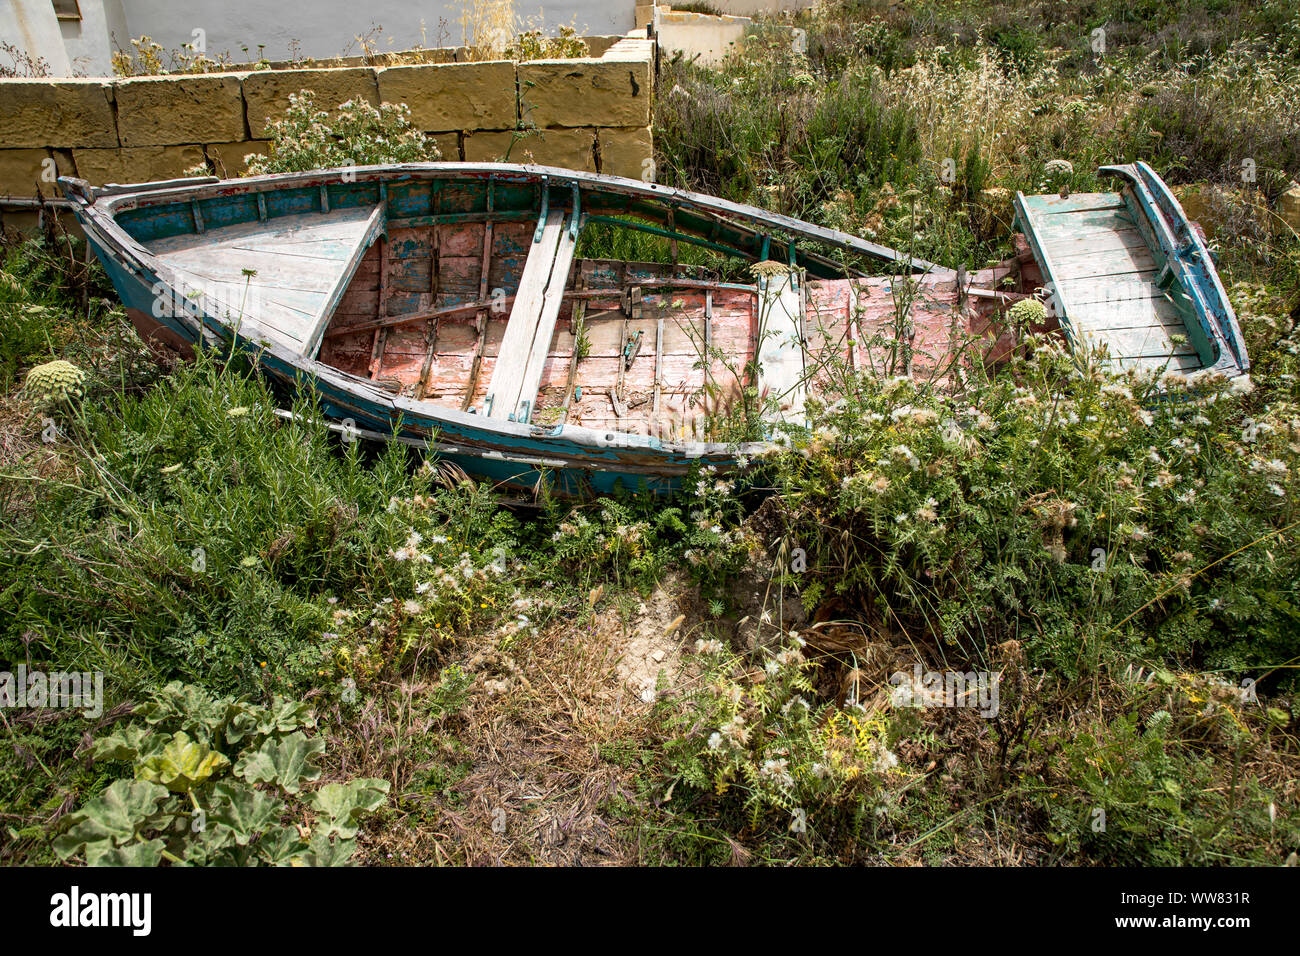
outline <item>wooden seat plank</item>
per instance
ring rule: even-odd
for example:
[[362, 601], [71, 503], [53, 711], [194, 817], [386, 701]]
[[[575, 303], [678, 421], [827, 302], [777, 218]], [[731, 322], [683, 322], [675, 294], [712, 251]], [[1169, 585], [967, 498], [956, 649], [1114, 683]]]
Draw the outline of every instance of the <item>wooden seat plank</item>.
[[760, 296], [758, 334], [758, 383], [760, 395], [775, 399], [778, 408], [768, 417], [773, 421], [788, 421], [804, 424], [806, 398], [805, 357], [801, 295], [793, 276], [776, 276], [769, 279]]
[[563, 209], [550, 209], [539, 237], [529, 251], [487, 393], [486, 414], [491, 418], [526, 421], [531, 417], [543, 369], [553, 336], [576, 243], [565, 221]]

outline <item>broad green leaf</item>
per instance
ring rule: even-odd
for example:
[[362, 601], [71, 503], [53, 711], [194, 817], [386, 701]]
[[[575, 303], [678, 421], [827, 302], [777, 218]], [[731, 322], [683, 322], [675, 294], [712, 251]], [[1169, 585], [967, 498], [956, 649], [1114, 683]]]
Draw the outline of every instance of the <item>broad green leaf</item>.
[[184, 731], [199, 737], [211, 738], [225, 721], [227, 713], [234, 700], [229, 697], [216, 699], [200, 687], [173, 681], [156, 693], [151, 701], [136, 708], [135, 715], [143, 718], [150, 724]]
[[276, 695], [269, 707], [239, 702], [232, 706], [224, 730], [226, 740], [233, 744], [250, 737], [279, 735], [300, 729], [314, 727], [316, 722], [310, 703], [291, 701]]
[[323, 831], [318, 830], [311, 837], [308, 851], [302, 861], [307, 865], [321, 867], [347, 866], [356, 848], [355, 840], [340, 838], [331, 841]]
[[109, 846], [133, 839], [138, 830], [144, 826], [155, 812], [159, 803], [169, 797], [166, 789], [154, 783], [130, 780], [117, 780], [79, 812], [70, 815], [71, 829], [54, 841], [53, 848], [62, 859], [67, 859], [89, 844], [103, 842]]
[[210, 819], [205, 829], [199, 832], [194, 832], [187, 826], [182, 838], [184, 845], [183, 857], [186, 863], [198, 866], [239, 865], [233, 854], [237, 849], [233, 832], [228, 827], [213, 825]]
[[287, 826], [268, 831], [253, 846], [260, 859], [269, 864], [278, 866], [305, 865], [309, 845], [303, 840], [295, 827]]
[[313, 763], [315, 757], [324, 752], [325, 744], [320, 738], [308, 738], [299, 731], [285, 737], [267, 739], [257, 751], [250, 752], [241, 757], [235, 769], [235, 774], [252, 783], [264, 782], [277, 784], [290, 793], [300, 792], [303, 783], [317, 780], [322, 772]]
[[278, 823], [284, 808], [281, 801], [266, 793], [232, 781], [221, 781], [213, 786], [214, 801], [208, 817], [209, 828], [214, 826], [231, 831], [236, 842], [241, 846], [245, 846], [258, 835]]
[[243, 702], [239, 702], [232, 705], [228, 713], [224, 731], [225, 740], [230, 744], [237, 744], [246, 739], [258, 734], [259, 712], [261, 708]]
[[117, 848], [105, 842], [88, 845], [86, 854], [88, 866], [109, 866], [152, 867], [159, 866], [166, 845], [162, 839], [153, 839], [145, 842], [134, 842]]
[[130, 724], [119, 729], [110, 735], [96, 739], [94, 743], [93, 756], [96, 761], [109, 760], [134, 762], [142, 753], [146, 755], [160, 748], [165, 740], [165, 736], [154, 733], [149, 727], [138, 724]]
[[227, 758], [204, 743], [193, 740], [186, 732], [182, 731], [175, 734], [161, 750], [146, 759], [136, 767], [136, 778], [160, 782], [173, 792], [186, 792], [201, 784], [215, 774], [221, 773], [229, 768], [231, 762]]
[[324, 785], [311, 795], [308, 802], [311, 807], [324, 816], [324, 836], [337, 835], [350, 839], [356, 835], [359, 821], [364, 814], [374, 810], [385, 802], [390, 786], [389, 781], [373, 778], [362, 778], [350, 781], [344, 784], [332, 783]]
[[264, 734], [283, 733], [315, 727], [316, 723], [311, 704], [307, 702], [291, 701], [279, 696], [275, 696], [270, 707], [263, 709], [263, 715], [258, 728], [259, 732]]

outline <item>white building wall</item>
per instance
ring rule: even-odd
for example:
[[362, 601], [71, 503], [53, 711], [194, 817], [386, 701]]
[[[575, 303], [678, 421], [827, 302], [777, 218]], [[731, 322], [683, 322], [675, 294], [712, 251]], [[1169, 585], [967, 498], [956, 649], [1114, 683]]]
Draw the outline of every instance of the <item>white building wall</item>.
[[[195, 30], [201, 30], [208, 57], [228, 53], [236, 63], [256, 59], [260, 53], [274, 62], [295, 56], [323, 59], [363, 53], [357, 38], [367, 35], [380, 51], [462, 45], [461, 4], [455, 0], [237, 0], [79, 0], [82, 21], [57, 21], [50, 0], [0, 0], [0, 38], [48, 61], [53, 75], [111, 75], [111, 54], [116, 49], [132, 50], [130, 40], [147, 35], [170, 52], [196, 40]], [[601, 35], [624, 34], [634, 28], [634, 0], [516, 0], [516, 13], [527, 28], [535, 24], [552, 34], [561, 26], [573, 25], [580, 34]]]
[[[420, 46], [457, 46], [461, 45], [460, 4], [444, 0], [419, 3], [403, 0], [228, 0], [221, 2], [186, 2], [175, 0], [119, 0], [124, 10], [127, 36], [117, 35], [117, 45], [129, 45], [129, 40], [146, 34], [169, 50], [191, 42], [195, 28], [205, 31], [208, 56], [229, 52], [236, 61], [257, 57], [260, 43], [268, 60], [285, 60], [295, 51], [305, 57], [324, 58], [362, 53], [356, 39], [382, 25], [380, 49], [402, 50]], [[526, 21], [534, 17], [551, 33], [572, 22], [581, 34], [622, 34], [633, 29], [635, 0], [528, 0], [516, 3], [516, 13]]]
[[122, 0], [79, 0], [82, 21], [60, 21], [59, 25], [67, 55], [75, 74], [90, 76], [111, 75], [113, 46], [110, 39], [113, 34], [123, 37], [126, 33], [126, 22], [122, 7]]
[[55, 15], [52, 3], [47, 0], [3, 0], [0, 4], [0, 38], [12, 44], [29, 55], [33, 60], [44, 59], [52, 75], [66, 76], [71, 74], [72, 68], [61, 39], [59, 22]]

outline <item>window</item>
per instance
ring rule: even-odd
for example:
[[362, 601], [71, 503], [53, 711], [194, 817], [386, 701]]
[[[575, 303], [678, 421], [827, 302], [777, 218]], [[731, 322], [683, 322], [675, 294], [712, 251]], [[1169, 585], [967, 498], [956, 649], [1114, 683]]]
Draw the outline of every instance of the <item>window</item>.
[[79, 9], [78, 0], [53, 0], [53, 4], [57, 18], [61, 20], [77, 21], [81, 20], [81, 14]]

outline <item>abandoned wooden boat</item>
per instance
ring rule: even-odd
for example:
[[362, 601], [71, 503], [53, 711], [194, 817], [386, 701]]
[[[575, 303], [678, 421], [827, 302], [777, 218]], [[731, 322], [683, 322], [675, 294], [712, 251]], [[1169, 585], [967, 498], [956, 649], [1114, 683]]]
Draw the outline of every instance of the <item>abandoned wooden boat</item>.
[[[894, 314], [888, 279], [872, 279], [852, 260], [884, 261], [900, 272], [921, 273], [916, 311], [946, 329], [957, 297], [956, 273], [846, 234], [726, 201], [643, 182], [544, 167], [450, 163], [348, 169], [219, 181], [208, 179], [94, 189], [78, 179], [61, 181], [84, 229], [141, 334], [183, 350], [201, 342], [243, 350], [281, 384], [314, 389], [325, 414], [360, 431], [425, 442], [473, 475], [529, 487], [546, 471], [562, 492], [673, 488], [696, 462], [725, 468], [769, 449], [781, 423], [802, 424], [805, 399], [820, 373], [809, 340], [861, 364], [863, 331]], [[657, 234], [671, 244], [689, 242], [760, 264], [759, 273], [731, 283], [692, 266], [576, 258], [581, 232], [595, 222]], [[764, 400], [744, 435], [723, 426], [748, 383]]]
[[[1245, 353], [1208, 253], [1163, 185], [1139, 163], [1124, 195], [1016, 198], [1034, 255], [967, 275], [830, 229], [724, 200], [638, 181], [552, 168], [499, 164], [438, 163], [331, 170], [230, 180], [201, 179], [95, 189], [77, 179], [60, 180], [88, 237], [142, 335], [184, 351], [199, 343], [241, 350], [287, 389], [311, 388], [324, 413], [354, 432], [427, 445], [470, 474], [513, 486], [534, 487], [545, 474], [559, 493], [672, 490], [697, 462], [724, 469], [770, 450], [782, 434], [805, 425], [808, 398], [834, 399], [847, 371], [940, 380], [974, 353], [995, 362], [1017, 347], [998, 314], [1041, 284], [1031, 258], [1054, 287], [1066, 333], [1075, 344], [1101, 339], [1120, 360], [1245, 370]], [[578, 256], [583, 233], [594, 224], [649, 233], [670, 248], [669, 263], [629, 262]], [[738, 280], [679, 262], [678, 243], [689, 243], [754, 264]], [[1128, 275], [1143, 282], [1142, 294], [1112, 304], [1096, 295], [1097, 281]], [[1187, 347], [1171, 337], [1178, 327], [1188, 330]]]
[[1105, 349], [1107, 362], [1113, 369], [1167, 372], [1189, 376], [1210, 372], [1234, 378], [1248, 373], [1249, 361], [1238, 324], [1199, 227], [1192, 224], [1166, 184], [1145, 162], [1103, 167], [1100, 172], [1122, 180], [1120, 193], [1016, 196], [1017, 215], [1064, 333], [1075, 348]]

